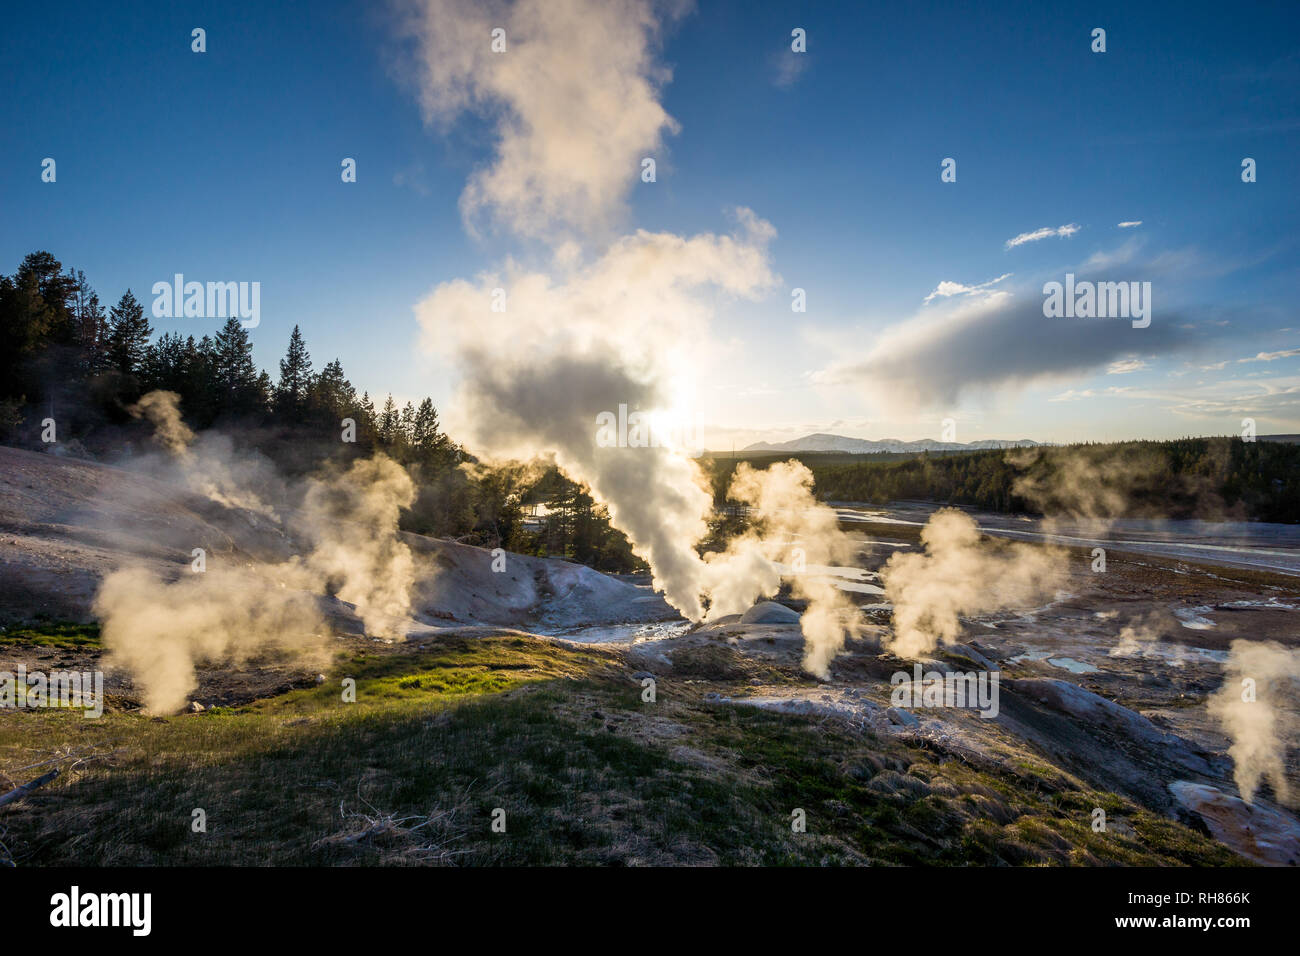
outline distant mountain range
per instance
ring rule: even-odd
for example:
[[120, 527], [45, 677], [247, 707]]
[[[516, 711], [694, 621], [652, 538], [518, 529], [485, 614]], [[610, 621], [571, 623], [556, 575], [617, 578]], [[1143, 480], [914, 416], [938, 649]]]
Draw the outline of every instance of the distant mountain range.
[[867, 440], [828, 434], [819, 433], [780, 443], [759, 442], [745, 447], [743, 452], [839, 452], [853, 454], [867, 454], [883, 452], [900, 453], [931, 451], [972, 451], [976, 450], [1033, 447], [1048, 444], [1027, 439], [1013, 440], [984, 440], [968, 443], [944, 442], [926, 439], [907, 442], [893, 439]]

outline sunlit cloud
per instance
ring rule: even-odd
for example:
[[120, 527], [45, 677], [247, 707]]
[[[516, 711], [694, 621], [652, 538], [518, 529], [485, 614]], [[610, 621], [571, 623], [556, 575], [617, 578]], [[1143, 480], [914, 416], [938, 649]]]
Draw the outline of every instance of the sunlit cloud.
[[937, 297], [945, 298], [960, 295], [966, 296], [984, 294], [1000, 295], [1000, 292], [992, 293], [988, 291], [991, 287], [1011, 277], [1013, 273], [1006, 273], [998, 277], [980, 284], [968, 285], [948, 280], [941, 281], [933, 291], [925, 297], [924, 302], [928, 303]]
[[1238, 363], [1253, 362], [1271, 362], [1276, 360], [1300, 355], [1300, 348], [1294, 348], [1285, 350], [1269, 352], [1259, 352], [1255, 356], [1238, 359]]
[[1129, 358], [1112, 362], [1107, 369], [1107, 374], [1111, 375], [1126, 374], [1142, 370], [1149, 367], [1145, 361], [1135, 358]]
[[[1227, 334], [1207, 320], [1189, 322], [1174, 305], [1163, 310], [1148, 328], [1135, 329], [1126, 320], [1059, 320], [1045, 317], [1040, 287], [1000, 290], [1000, 296], [955, 294], [875, 333], [865, 354], [844, 356], [842, 348], [834, 361], [811, 376], [816, 385], [848, 385], [863, 391], [881, 408], [892, 410], [950, 408], [967, 396], [982, 400], [994, 392], [1011, 392], [1035, 383], [1048, 383], [1110, 370], [1113, 375], [1136, 371], [1145, 365], [1133, 364], [1135, 351], [1162, 356], [1195, 349]], [[1130, 265], [1144, 274], [1161, 274], [1150, 262], [1138, 262], [1130, 256]], [[1099, 274], [1086, 264], [1073, 269], [1082, 281]], [[930, 298], [950, 290], [941, 285]]]
[[1029, 232], [1022, 233], [1006, 242], [1005, 247], [1009, 249], [1028, 243], [1034, 242], [1053, 237], [1067, 238], [1074, 235], [1080, 231], [1081, 227], [1075, 223], [1071, 223], [1054, 228], [1045, 227]]

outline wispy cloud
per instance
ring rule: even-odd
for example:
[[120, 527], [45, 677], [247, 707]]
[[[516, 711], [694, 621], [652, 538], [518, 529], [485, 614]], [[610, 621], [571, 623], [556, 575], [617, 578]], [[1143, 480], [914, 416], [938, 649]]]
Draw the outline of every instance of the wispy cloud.
[[1029, 232], [1022, 233], [1005, 243], [1005, 248], [1010, 249], [1031, 242], [1039, 241], [1054, 236], [1064, 238], [1070, 237], [1080, 231], [1081, 227], [1075, 223], [1070, 223], [1055, 228], [1045, 227]]
[[428, 184], [424, 165], [418, 162], [394, 172], [392, 179], [394, 185], [403, 188], [409, 188], [421, 196], [427, 197], [431, 195], [431, 190]]
[[1070, 389], [1048, 399], [1049, 402], [1064, 402], [1077, 401], [1101, 397], [1112, 397], [1124, 395], [1134, 391], [1131, 387], [1112, 386], [1104, 389], [1084, 389], [1080, 390]]
[[1119, 228], [1133, 228], [1143, 224], [1143, 220], [1137, 220], [1135, 221], [1124, 221], [1117, 224]]
[[1195, 366], [1200, 371], [1222, 371], [1230, 364], [1238, 364], [1262, 362], [1272, 362], [1282, 359], [1300, 356], [1300, 348], [1289, 349], [1269, 352], [1261, 351], [1252, 356], [1247, 356], [1233, 360], [1227, 359], [1215, 363]]
[[1238, 359], [1238, 363], [1253, 362], [1269, 362], [1284, 358], [1292, 357], [1300, 355], [1300, 347], [1291, 349], [1269, 352], [1259, 352], [1255, 356]]
[[807, 53], [796, 53], [788, 49], [776, 54], [773, 58], [774, 78], [772, 83], [779, 88], [790, 88], [806, 70], [809, 61]]
[[1134, 372], [1149, 368], [1148, 363], [1140, 359], [1134, 358], [1129, 358], [1112, 362], [1107, 369], [1107, 374], [1112, 375], [1125, 374]]
[[948, 280], [942, 280], [933, 291], [925, 297], [924, 302], [928, 303], [937, 297], [950, 297], [960, 295], [966, 296], [983, 294], [988, 295], [991, 287], [1011, 277], [1013, 273], [1006, 273], [996, 278], [976, 285], [968, 285]]

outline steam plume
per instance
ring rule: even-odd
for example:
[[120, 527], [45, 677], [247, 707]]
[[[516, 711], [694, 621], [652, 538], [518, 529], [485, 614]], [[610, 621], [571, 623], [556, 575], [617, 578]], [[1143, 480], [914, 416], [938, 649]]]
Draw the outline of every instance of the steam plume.
[[[291, 652], [306, 662], [322, 652], [324, 624], [316, 596], [329, 594], [353, 605], [368, 635], [391, 639], [403, 636], [409, 619], [414, 570], [411, 552], [398, 536], [399, 512], [413, 501], [414, 487], [404, 468], [381, 454], [342, 470], [306, 479], [297, 507], [290, 509], [290, 531], [306, 552], [283, 561], [232, 566], [224, 556], [216, 556], [210, 569], [169, 581], [143, 566], [118, 569], [104, 578], [93, 609], [103, 624], [103, 638], [112, 664], [126, 668], [140, 687], [148, 712], [170, 713], [183, 706], [197, 685], [195, 669], [199, 662], [218, 660], [238, 662], [268, 651]], [[222, 484], [249, 462], [226, 438], [221, 461], [183, 425], [174, 393], [147, 394], [136, 408], [157, 425], [159, 438], [184, 484], [229, 507], [240, 497]]]
[[[1262, 781], [1270, 783], [1279, 801], [1292, 804], [1292, 795], [1285, 768], [1287, 741], [1294, 740], [1297, 728], [1296, 713], [1298, 684], [1300, 680], [1300, 652], [1271, 641], [1259, 642], [1238, 639], [1231, 642], [1223, 686], [1209, 699], [1208, 712], [1218, 720], [1232, 740], [1228, 751], [1234, 762], [1234, 778], [1243, 800], [1251, 803]], [[1247, 690], [1246, 680], [1253, 681], [1253, 687]]]
[[102, 635], [110, 666], [125, 667], [141, 690], [145, 709], [149, 713], [173, 713], [182, 708], [198, 685], [194, 665], [202, 660], [225, 660], [236, 664], [267, 650], [291, 650], [298, 655], [319, 653], [322, 622], [313, 600], [306, 592], [288, 589], [286, 580], [274, 578], [271, 568], [215, 570], [167, 582], [145, 568], [125, 568], [107, 575], [96, 597], [94, 612], [102, 622]]
[[[1139, 445], [1102, 449], [1083, 447], [1017, 449], [1008, 453], [1008, 461], [1020, 471], [1012, 490], [1045, 515], [1044, 528], [1051, 530], [1065, 519], [1105, 532], [1116, 519], [1126, 517], [1154, 519], [1169, 517], [1168, 501], [1195, 517], [1214, 521], [1241, 515], [1229, 512], [1209, 476], [1172, 471], [1165, 457]], [[1211, 445], [1207, 452], [1226, 465], [1229, 452], [1226, 445]]]
[[[699, 377], [697, 365], [710, 346], [709, 327], [718, 296], [756, 299], [776, 283], [766, 252], [776, 230], [747, 209], [737, 210], [738, 226], [730, 235], [681, 236], [641, 231], [614, 241], [588, 257], [571, 237], [603, 238], [616, 221], [642, 160], [675, 125], [657, 100], [657, 88], [669, 74], [652, 59], [663, 18], [674, 18], [684, 5], [657, 5], [644, 0], [521, 0], [513, 4], [472, 5], [458, 0], [425, 0], [405, 23], [419, 48], [421, 99], [428, 119], [446, 121], [468, 109], [488, 113], [496, 123], [498, 141], [493, 163], [472, 176], [461, 201], [467, 218], [483, 209], [520, 235], [545, 239], [552, 247], [550, 274], [510, 262], [471, 281], [444, 281], [416, 308], [429, 347], [444, 354], [464, 376], [448, 420], [467, 433], [476, 453], [493, 460], [550, 459], [572, 480], [586, 487], [653, 571], [655, 587], [691, 621], [744, 609], [781, 586], [774, 558], [798, 534], [813, 556], [837, 553], [839, 528], [810, 494], [810, 476], [795, 467], [737, 474], [732, 493], [756, 509], [762, 529], [720, 555], [699, 556], [713, 500], [697, 466], [680, 443], [609, 447], [597, 441], [597, 418], [622, 408], [659, 416], [670, 432], [680, 431], [687, 410], [683, 396]], [[841, 598], [833, 586], [809, 576], [794, 585], [811, 602], [805, 616], [806, 666], [821, 674], [844, 639]], [[496, 25], [506, 29], [507, 52], [494, 55], [487, 38]], [[504, 310], [492, 311], [497, 288], [507, 293]]]
[[[687, 4], [657, 4], [643, 0], [426, 0], [404, 4], [403, 32], [416, 43], [418, 95], [427, 120], [445, 126], [466, 110], [490, 113], [497, 121], [494, 161], [473, 173], [460, 201], [467, 222], [483, 211], [522, 235], [555, 239], [570, 229], [584, 235], [607, 230], [620, 218], [627, 186], [639, 177], [641, 158], [656, 155], [663, 135], [678, 128], [658, 100], [658, 87], [669, 78], [669, 71], [653, 59], [660, 32], [659, 13], [673, 19]], [[492, 46], [492, 30], [503, 29], [496, 53]]]
[[895, 553], [880, 572], [886, 595], [894, 604], [894, 635], [889, 648], [899, 656], [913, 658], [926, 656], [942, 643], [956, 643], [961, 630], [959, 616], [1031, 604], [1051, 597], [1064, 581], [1066, 562], [1059, 551], [1012, 542], [983, 543], [974, 520], [957, 509], [944, 509], [935, 513], [921, 531], [922, 553]]
[[260, 488], [273, 497], [282, 493], [279, 479], [269, 461], [259, 454], [236, 450], [230, 437], [216, 432], [206, 432], [199, 437], [184, 423], [177, 393], [157, 389], [146, 394], [128, 410], [134, 417], [146, 419], [154, 428], [154, 438], [167, 454], [163, 461], [131, 462], [134, 469], [162, 471], [161, 476], [219, 504], [255, 512], [271, 518], [276, 518], [273, 506], [253, 489]]
[[1136, 617], [1122, 627], [1117, 644], [1109, 652], [1107, 656], [1154, 659], [1160, 659], [1175, 667], [1182, 667], [1186, 662], [1187, 654], [1183, 647], [1176, 643], [1161, 644], [1161, 638], [1177, 627], [1176, 619], [1166, 610], [1158, 609]]
[[699, 586], [703, 567], [694, 545], [705, 536], [712, 501], [694, 461], [679, 447], [601, 447], [597, 442], [597, 416], [621, 406], [673, 415], [674, 387], [694, 366], [698, 344], [706, 337], [711, 309], [697, 294], [704, 285], [751, 297], [772, 282], [763, 247], [772, 229], [749, 214], [742, 214], [740, 235], [680, 237], [642, 232], [617, 242], [598, 262], [573, 271], [559, 284], [541, 273], [513, 273], [506, 313], [490, 312], [491, 292], [501, 277], [485, 276], [475, 285], [461, 279], [441, 285], [416, 309], [430, 345], [452, 358], [464, 376], [450, 418], [468, 433], [475, 452], [496, 460], [550, 457], [569, 478], [588, 487], [652, 569], [669, 602], [694, 621], [704, 616]]
[[782, 559], [793, 565], [792, 594], [810, 602], [799, 622], [805, 639], [804, 668], [819, 677], [828, 677], [830, 663], [842, 649], [847, 636], [858, 633], [860, 621], [857, 609], [830, 577], [816, 573], [815, 567], [849, 562], [853, 549], [850, 540], [840, 529], [836, 512], [813, 497], [813, 475], [803, 464], [793, 460], [773, 464], [762, 472], [742, 462], [734, 476], [727, 497], [750, 506], [755, 527], [730, 542], [726, 552], [706, 554], [703, 587], [712, 599], [707, 617], [714, 618], [747, 610], [758, 598], [772, 596], [779, 588], [781, 579], [775, 561]]
[[400, 511], [414, 501], [414, 486], [405, 470], [386, 456], [378, 455], [371, 459], [354, 462], [346, 472], [332, 478], [310, 478], [302, 507], [294, 513], [298, 535], [311, 542], [311, 551], [301, 565], [300, 586], [315, 590], [327, 587], [342, 600], [354, 604], [368, 634], [391, 640], [404, 636], [411, 610], [410, 595], [415, 576], [411, 551], [397, 536]]

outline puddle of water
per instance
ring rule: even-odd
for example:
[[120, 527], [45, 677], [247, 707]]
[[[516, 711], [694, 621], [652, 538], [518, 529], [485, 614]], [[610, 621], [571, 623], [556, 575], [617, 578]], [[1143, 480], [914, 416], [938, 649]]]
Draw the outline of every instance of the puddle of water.
[[560, 639], [577, 643], [598, 644], [635, 644], [665, 640], [681, 636], [692, 626], [689, 622], [655, 622], [591, 626], [560, 631], [549, 635]]
[[1047, 658], [1048, 663], [1076, 674], [1094, 673], [1100, 670], [1096, 666], [1067, 657]]
[[1059, 656], [1052, 656], [1052, 651], [1040, 650], [1031, 650], [1010, 658], [1010, 662], [1033, 661], [1043, 661], [1055, 667], [1077, 674], [1095, 673], [1100, 669], [1095, 666], [1069, 657]]
[[1215, 622], [1200, 615], [1211, 610], [1208, 606], [1175, 609], [1174, 614], [1179, 620], [1182, 627], [1195, 630], [1207, 630], [1216, 627]]
[[883, 595], [886, 593], [884, 589], [876, 585], [859, 582], [845, 582], [837, 582], [838, 590], [877, 595]]
[[1180, 666], [1189, 661], [1209, 661], [1217, 663], [1225, 663], [1228, 658], [1228, 651], [1215, 650], [1149, 641], [1143, 641], [1118, 645], [1109, 652], [1109, 657], [1133, 657], [1151, 659], [1157, 658], [1165, 660], [1175, 666]]
[[796, 574], [813, 575], [836, 578], [835, 585], [839, 590], [876, 595], [884, 595], [884, 589], [871, 582], [879, 579], [879, 575], [858, 567], [808, 565], [800, 571], [796, 572], [791, 565], [774, 561], [773, 564], [783, 576], [792, 576]]
[[1280, 602], [1276, 597], [1270, 597], [1266, 600], [1241, 600], [1224, 603], [1219, 607], [1244, 609], [1249, 608], [1263, 608], [1281, 610], [1296, 610], [1295, 605]]

